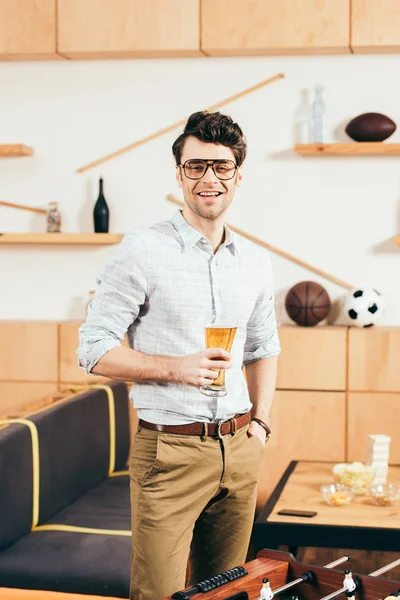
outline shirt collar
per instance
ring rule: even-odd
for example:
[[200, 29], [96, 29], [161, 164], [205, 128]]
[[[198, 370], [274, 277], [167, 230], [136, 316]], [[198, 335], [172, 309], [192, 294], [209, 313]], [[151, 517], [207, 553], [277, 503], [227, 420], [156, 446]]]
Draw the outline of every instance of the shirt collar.
[[[172, 224], [178, 232], [183, 242], [185, 249], [190, 249], [200, 241], [204, 237], [200, 232], [187, 222], [183, 215], [181, 210], [177, 210], [170, 220]], [[224, 223], [225, 238], [223, 246], [229, 247], [234, 255], [238, 255], [239, 253], [237, 241], [237, 237], [233, 231]]]

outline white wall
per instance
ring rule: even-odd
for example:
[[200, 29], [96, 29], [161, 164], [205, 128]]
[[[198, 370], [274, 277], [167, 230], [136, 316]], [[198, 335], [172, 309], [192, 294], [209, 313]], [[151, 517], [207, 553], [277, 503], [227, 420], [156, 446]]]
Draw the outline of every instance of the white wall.
[[[111, 212], [110, 232], [120, 232], [167, 218], [177, 209], [164, 198], [169, 193], [180, 195], [175, 182], [171, 146], [180, 129], [83, 174], [76, 174], [76, 168], [282, 71], [287, 77], [223, 108], [239, 122], [247, 136], [249, 148], [242, 184], [226, 220], [286, 251], [350, 283], [371, 285], [386, 296], [388, 307], [382, 324], [400, 325], [400, 252], [390, 239], [400, 232], [400, 179], [399, 158], [302, 158], [293, 153], [293, 118], [304, 88], [311, 89], [318, 81], [324, 85], [329, 119], [329, 141], [343, 141], [343, 124], [361, 112], [376, 111], [387, 114], [400, 125], [400, 56], [348, 56], [338, 57], [197, 59], [14, 63], [0, 63], [0, 143], [25, 143], [35, 147], [35, 157], [0, 160], [0, 199], [44, 208], [50, 200], [60, 201], [64, 232], [92, 231], [92, 209], [96, 199], [99, 174], [105, 179], [105, 193]], [[115, 247], [72, 247], [0, 246], [0, 319], [83, 319], [88, 290], [94, 287], [96, 275]], [[282, 304], [287, 289], [299, 280], [312, 279], [325, 286], [333, 300], [342, 296], [345, 290], [273, 254], [279, 321], [287, 321]], [[0, 206], [0, 232], [44, 231], [43, 216]], [[389, 140], [399, 141], [400, 131]]]

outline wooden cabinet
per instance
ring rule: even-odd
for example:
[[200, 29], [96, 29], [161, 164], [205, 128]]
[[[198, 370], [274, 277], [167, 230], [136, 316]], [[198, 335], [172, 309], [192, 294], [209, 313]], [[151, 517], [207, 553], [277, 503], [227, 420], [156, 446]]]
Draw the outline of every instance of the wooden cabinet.
[[351, 23], [351, 48], [356, 53], [387, 53], [400, 51], [400, 3], [396, 0], [359, 0], [352, 0]]
[[58, 323], [49, 321], [44, 322], [36, 321], [25, 322], [13, 321], [0, 321], [0, 381], [18, 381], [57, 382], [58, 378]]
[[206, 54], [212, 56], [236, 56], [278, 54], [329, 54], [349, 53], [350, 26], [350, 0], [235, 0], [202, 0], [201, 47]]
[[0, 60], [22, 60], [55, 59], [60, 58], [56, 52], [56, 0], [0, 0]]
[[202, 55], [199, 46], [199, 28], [200, 0], [84, 0], [58, 0], [58, 49], [61, 54], [69, 58], [101, 58], [198, 56]]
[[272, 411], [271, 426], [273, 434], [266, 446], [258, 487], [257, 506], [260, 510], [291, 460], [311, 460], [340, 462], [345, 460], [345, 435], [346, 401], [344, 392], [286, 391], [277, 391]]
[[279, 328], [279, 334], [282, 350], [279, 360], [277, 384], [277, 389], [332, 390], [346, 390], [347, 328], [338, 326], [301, 327], [288, 325]]
[[363, 461], [367, 460], [368, 438], [369, 434], [385, 434], [391, 437], [389, 464], [400, 464], [400, 446], [397, 435], [399, 431], [400, 415], [400, 393], [395, 394], [389, 393], [349, 393], [348, 398], [348, 436], [347, 440], [348, 452], [347, 460], [350, 462], [355, 461]]
[[348, 387], [350, 391], [400, 392], [400, 328], [379, 327], [368, 329], [349, 328], [349, 378]]

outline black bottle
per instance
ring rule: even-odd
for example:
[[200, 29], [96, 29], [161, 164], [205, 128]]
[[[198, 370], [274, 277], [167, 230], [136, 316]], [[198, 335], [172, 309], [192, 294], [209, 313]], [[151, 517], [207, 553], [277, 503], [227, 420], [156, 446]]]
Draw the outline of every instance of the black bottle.
[[103, 180], [101, 177], [99, 180], [99, 195], [93, 211], [94, 223], [94, 229], [96, 233], [108, 233], [109, 229], [109, 210], [103, 192]]

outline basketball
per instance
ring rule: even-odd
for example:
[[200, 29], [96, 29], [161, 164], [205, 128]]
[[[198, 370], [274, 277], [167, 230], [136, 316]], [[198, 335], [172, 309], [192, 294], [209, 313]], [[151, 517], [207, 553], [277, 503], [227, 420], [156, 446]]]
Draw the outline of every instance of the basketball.
[[331, 305], [331, 302], [328, 294], [324, 287], [313, 281], [302, 281], [292, 287], [287, 294], [285, 302], [286, 311], [291, 319], [298, 324], [302, 326], [314, 326], [328, 316]]

